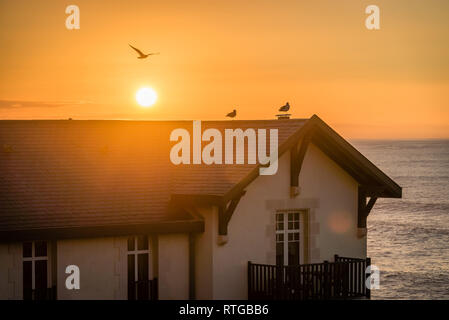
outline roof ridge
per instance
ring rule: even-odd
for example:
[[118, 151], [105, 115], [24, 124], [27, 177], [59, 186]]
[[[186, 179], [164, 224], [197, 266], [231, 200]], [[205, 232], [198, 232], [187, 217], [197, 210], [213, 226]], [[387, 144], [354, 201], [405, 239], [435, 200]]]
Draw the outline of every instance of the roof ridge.
[[309, 118], [291, 118], [286, 120], [270, 119], [239, 119], [231, 120], [223, 119], [225, 120], [201, 119], [191, 119], [175, 120], [153, 119], [148, 120], [128, 119], [0, 119], [0, 122], [67, 122], [71, 121], [76, 122], [154, 122], [158, 123], [165, 122], [190, 122], [194, 121], [211, 122], [231, 123], [236, 122], [281, 122], [285, 123], [293, 121], [306, 121], [311, 119]]

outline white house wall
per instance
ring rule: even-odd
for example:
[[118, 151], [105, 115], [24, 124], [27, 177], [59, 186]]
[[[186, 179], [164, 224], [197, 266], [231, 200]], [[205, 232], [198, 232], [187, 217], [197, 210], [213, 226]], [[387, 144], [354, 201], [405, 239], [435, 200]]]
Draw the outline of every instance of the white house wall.
[[212, 299], [213, 295], [214, 275], [213, 263], [214, 257], [213, 251], [215, 250], [217, 237], [218, 220], [217, 207], [203, 207], [198, 209], [198, 212], [204, 220], [204, 232], [196, 234], [195, 239], [195, 298], [200, 300], [207, 299]]
[[21, 243], [2, 243], [0, 246], [0, 300], [7, 300], [9, 299], [18, 300], [22, 299], [23, 294], [22, 293], [23, 289], [21, 273], [22, 275], [22, 254]]
[[333, 261], [334, 253], [342, 256], [364, 258], [366, 257], [366, 237], [360, 238], [357, 237], [358, 205], [358, 183], [335, 163], [331, 160], [315, 146], [311, 145], [304, 161], [304, 166], [299, 177], [299, 185], [301, 188], [301, 193], [300, 198], [307, 199], [315, 199], [319, 202], [312, 219], [310, 231], [312, 240], [316, 234], [316, 244], [311, 244], [311, 254], [312, 262], [319, 262], [325, 260]]
[[164, 234], [158, 236], [159, 268], [159, 299], [163, 300], [170, 299], [189, 299], [189, 241], [188, 234]]
[[[96, 238], [92, 239], [62, 240], [57, 241], [58, 268], [57, 275], [57, 294], [59, 300], [86, 299], [92, 300], [95, 299], [127, 299], [127, 238]], [[80, 270], [80, 290], [68, 290], [65, 286], [65, 282], [68, 275], [64, 271], [68, 265], [77, 265]]]
[[[206, 270], [211, 268], [213, 275], [213, 283], [208, 286], [208, 290], [212, 290], [212, 295], [201, 289], [200, 283], [207, 283], [208, 274], [197, 274], [197, 299], [247, 299], [247, 262], [267, 264], [275, 264], [275, 214], [277, 210], [296, 209], [307, 209], [309, 217], [309, 238], [307, 250], [309, 254], [309, 263], [326, 260], [333, 261], [333, 254], [355, 257], [366, 257], [366, 238], [357, 239], [357, 183], [345, 172], [311, 143], [305, 157], [299, 179], [300, 195], [293, 199], [290, 198], [290, 156], [288, 152], [279, 159], [279, 168], [277, 174], [272, 176], [259, 176], [248, 186], [229, 223], [228, 230], [228, 242], [222, 246], [217, 244], [218, 233], [217, 229], [218, 221], [216, 208], [203, 211], [206, 230], [198, 239], [196, 255], [201, 256], [213, 255], [197, 267]], [[210, 240], [211, 246], [206, 245]]]

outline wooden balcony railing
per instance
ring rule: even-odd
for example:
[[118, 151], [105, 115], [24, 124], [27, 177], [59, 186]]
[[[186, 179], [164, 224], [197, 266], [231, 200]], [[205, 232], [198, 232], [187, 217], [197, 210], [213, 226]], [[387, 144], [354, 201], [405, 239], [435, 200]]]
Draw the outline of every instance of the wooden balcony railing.
[[292, 266], [285, 266], [254, 264], [248, 261], [248, 299], [253, 300], [295, 300], [318, 299], [346, 299], [363, 297], [370, 298], [370, 291], [365, 285], [366, 277], [365, 270], [370, 264], [370, 259], [360, 259], [335, 256], [335, 261], [312, 264], [308, 264]]

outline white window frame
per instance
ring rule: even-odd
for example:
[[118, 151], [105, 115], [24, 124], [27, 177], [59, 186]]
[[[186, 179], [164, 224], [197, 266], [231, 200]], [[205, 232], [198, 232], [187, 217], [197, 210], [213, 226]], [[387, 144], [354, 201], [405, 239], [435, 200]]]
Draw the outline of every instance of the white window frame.
[[[305, 247], [306, 241], [305, 237], [307, 236], [305, 233], [306, 228], [305, 228], [307, 209], [291, 209], [287, 210], [280, 210], [276, 212], [274, 217], [275, 221], [275, 231], [276, 251], [278, 242], [277, 235], [282, 234], [283, 236], [283, 259], [284, 257], [283, 265], [286, 266], [288, 265], [288, 252], [289, 234], [299, 234], [298, 239], [299, 237], [299, 263], [302, 264], [307, 263], [304, 261], [305, 253]], [[298, 213], [299, 223], [299, 229], [288, 229], [288, 215], [291, 214]], [[278, 224], [277, 216], [282, 214], [283, 218], [282, 222], [284, 227], [283, 230], [277, 230], [277, 222]], [[297, 222], [294, 219], [293, 222]]]
[[[134, 255], [134, 277], [135, 277], [134, 281], [137, 282], [138, 280], [138, 255], [141, 254], [148, 254], [148, 276], [150, 281], [153, 277], [152, 272], [152, 264], [151, 245], [151, 241], [150, 236], [146, 235], [141, 235], [137, 236], [132, 236], [134, 241], [134, 250], [132, 251], [127, 250], [127, 256], [132, 255]], [[138, 250], [138, 237], [141, 236], [147, 236], [148, 245], [148, 249], [142, 250]], [[129, 236], [126, 240], [128, 241]]]
[[22, 254], [22, 260], [23, 262], [27, 261], [31, 261], [32, 269], [32, 291], [36, 290], [35, 285], [35, 262], [38, 261], [47, 261], [47, 289], [52, 287], [52, 283], [51, 260], [51, 246], [49, 241], [43, 241], [41, 242], [46, 242], [47, 250], [47, 254], [45, 257], [41, 256], [37, 257], [35, 255], [35, 242], [37, 241], [26, 241], [22, 243], [22, 251], [24, 243], [31, 242], [32, 246], [31, 251], [31, 257], [23, 257], [23, 251]]

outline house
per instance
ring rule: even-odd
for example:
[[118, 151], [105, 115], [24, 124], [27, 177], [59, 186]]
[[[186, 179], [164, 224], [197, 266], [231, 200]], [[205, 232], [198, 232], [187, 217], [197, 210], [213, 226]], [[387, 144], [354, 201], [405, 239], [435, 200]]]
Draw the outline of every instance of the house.
[[[401, 188], [334, 131], [317, 116], [308, 119], [203, 121], [203, 129], [249, 128], [278, 129], [279, 145], [278, 171], [275, 175], [259, 175], [258, 164], [173, 165], [169, 160], [170, 134], [175, 128], [192, 129], [192, 121], [0, 121], [0, 255], [0, 299], [151, 299], [248, 299], [248, 262], [271, 265], [293, 265], [331, 261], [334, 255], [365, 259], [367, 254], [366, 223], [368, 214], [379, 197], [401, 198]], [[70, 290], [66, 288], [67, 266], [79, 267], [80, 289]]]

